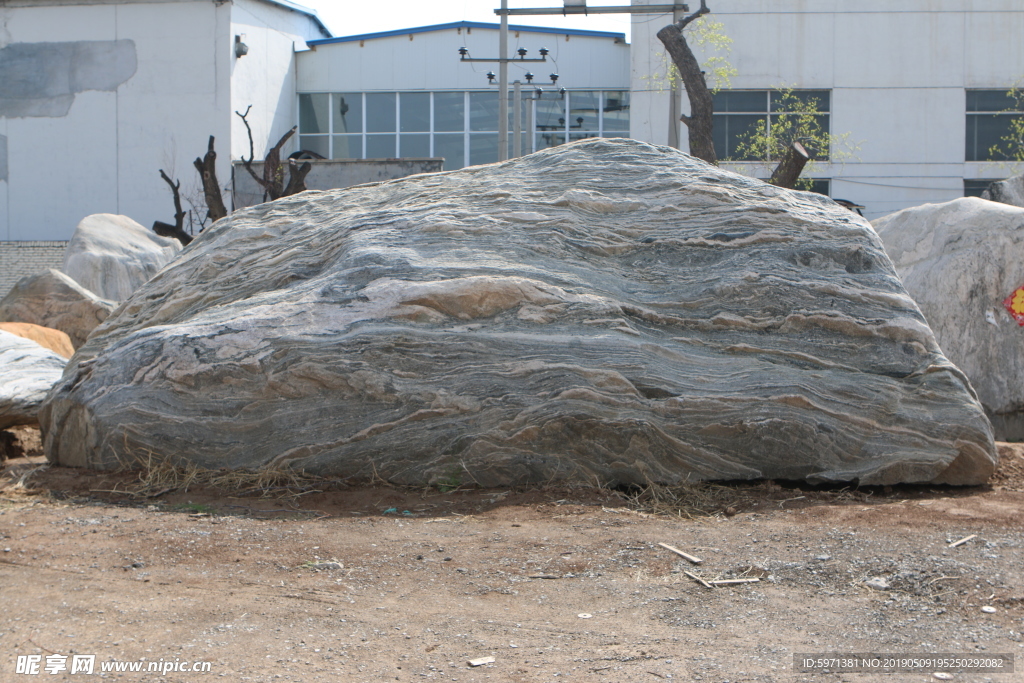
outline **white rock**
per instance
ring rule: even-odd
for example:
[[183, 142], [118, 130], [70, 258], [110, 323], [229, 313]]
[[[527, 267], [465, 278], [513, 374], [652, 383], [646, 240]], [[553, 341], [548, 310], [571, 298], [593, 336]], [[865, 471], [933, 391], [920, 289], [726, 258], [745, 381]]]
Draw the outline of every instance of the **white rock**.
[[0, 330], [0, 429], [21, 424], [36, 424], [39, 407], [47, 393], [60, 378], [66, 363], [66, 359], [28, 339]]
[[68, 245], [61, 270], [100, 298], [119, 302], [125, 300], [141, 285], [147, 281], [175, 257], [182, 247], [176, 239], [161, 237], [126, 216], [110, 214], [95, 214], [86, 217], [79, 224]]
[[996, 459], [989, 423], [961, 373], [942, 356], [920, 312], [905, 291], [868, 222], [819, 195], [784, 190], [710, 166], [674, 150], [626, 140], [598, 139], [561, 146], [514, 161], [336, 191], [311, 192], [239, 211], [208, 229], [92, 334], [41, 414], [48, 458], [63, 464], [112, 468], [135, 453], [189, 459], [205, 467], [287, 466], [356, 480], [378, 476], [397, 483], [496, 486], [554, 481], [632, 483], [764, 478], [820, 481], [980, 483], [990, 476]]
[[68, 334], [72, 344], [76, 349], [81, 346], [94, 328], [107, 318], [116, 306], [115, 302], [101, 299], [83, 287], [70, 277], [56, 270], [50, 269], [37, 275], [22, 278], [0, 302], [0, 322], [25, 322], [60, 330]]
[[1009, 315], [1001, 302], [1024, 283], [1024, 208], [972, 198], [963, 198], [944, 203], [912, 207], [882, 218], [873, 223], [908, 291], [918, 303], [946, 356], [967, 375], [989, 415], [998, 440], [1024, 439], [1024, 330]]
[[874, 577], [866, 581], [865, 580], [865, 585], [870, 588], [877, 590], [888, 590], [890, 586], [888, 582], [885, 578], [881, 577]]

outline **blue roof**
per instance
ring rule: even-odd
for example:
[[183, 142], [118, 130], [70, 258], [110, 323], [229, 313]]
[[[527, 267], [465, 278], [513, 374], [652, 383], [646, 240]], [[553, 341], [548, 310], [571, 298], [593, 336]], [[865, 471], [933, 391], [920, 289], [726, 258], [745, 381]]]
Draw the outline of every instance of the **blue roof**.
[[[499, 29], [501, 24], [464, 21], [388, 31], [307, 41], [307, 45], [313, 46], [367, 40], [452, 29]], [[527, 32], [605, 38], [611, 38], [621, 42], [625, 41], [625, 33], [583, 30], [577, 29], [544, 27], [517, 25], [509, 25], [509, 31]]]

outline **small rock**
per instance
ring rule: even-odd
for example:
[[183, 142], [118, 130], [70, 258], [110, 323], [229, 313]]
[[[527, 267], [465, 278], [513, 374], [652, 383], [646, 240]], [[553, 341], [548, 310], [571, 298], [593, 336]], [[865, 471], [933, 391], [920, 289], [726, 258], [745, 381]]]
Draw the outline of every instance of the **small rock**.
[[986, 605], [981, 607], [981, 611], [985, 612], [986, 613], [994, 613], [998, 610], [995, 607]]
[[316, 571], [333, 570], [338, 570], [343, 569], [343, 565], [341, 562], [333, 561], [328, 562], [320, 562], [307, 565], [309, 569]]
[[953, 680], [954, 677], [953, 674], [944, 672], [934, 672], [932, 675], [934, 679], [941, 680]]
[[865, 585], [872, 589], [879, 590], [888, 590], [890, 586], [887, 580], [881, 577], [873, 577], [865, 582]]
[[730, 506], [725, 509], [725, 515], [729, 517], [736, 516], [737, 512], [736, 508]]
[[489, 656], [490, 657], [485, 657], [474, 659], [468, 661], [469, 666], [476, 667], [495, 662], [495, 657]]
[[827, 561], [831, 560], [831, 556], [830, 556], [826, 554], [822, 554], [815, 557], [815, 560], [820, 561]]

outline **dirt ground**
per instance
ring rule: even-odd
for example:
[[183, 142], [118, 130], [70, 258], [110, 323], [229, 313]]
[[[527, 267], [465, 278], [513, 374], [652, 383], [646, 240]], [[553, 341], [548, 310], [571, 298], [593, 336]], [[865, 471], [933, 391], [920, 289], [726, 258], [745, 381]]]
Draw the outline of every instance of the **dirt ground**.
[[[1024, 523], [1024, 446], [1003, 445], [1000, 470], [988, 486], [827, 489], [767, 482], [632, 492], [587, 489], [451, 490], [261, 484], [248, 491], [201, 484], [142, 485], [134, 473], [107, 474], [47, 466], [23, 429], [28, 455], [7, 460], [0, 488], [0, 681], [64, 680], [187, 681], [473, 681], [516, 682], [681, 680], [721, 683], [795, 681], [1024, 681]], [[947, 680], [935, 666], [902, 673], [804, 672], [794, 664], [797, 653], [956, 654], [977, 659], [1012, 653], [1017, 673], [955, 673]], [[171, 666], [208, 661], [209, 673], [100, 672], [101, 664], [139, 662]], [[47, 656], [96, 654], [94, 674], [46, 673]], [[18, 655], [42, 655], [39, 675], [17, 674]], [[684, 572], [706, 579], [757, 578], [756, 582], [704, 588]], [[703, 559], [695, 565], [658, 544], [668, 544]], [[488, 657], [494, 661], [471, 667], [469, 660]]]

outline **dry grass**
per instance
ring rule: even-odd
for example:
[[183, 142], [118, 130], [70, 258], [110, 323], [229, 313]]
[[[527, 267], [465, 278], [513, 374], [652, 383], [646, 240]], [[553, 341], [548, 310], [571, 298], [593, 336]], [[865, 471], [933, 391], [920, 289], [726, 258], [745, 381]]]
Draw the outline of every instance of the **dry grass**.
[[153, 498], [167, 493], [199, 488], [212, 488], [235, 496], [292, 497], [321, 492], [327, 488], [337, 488], [340, 482], [281, 467], [269, 468], [230, 470], [222, 468], [214, 470], [202, 468], [193, 463], [158, 457], [148, 451], [144, 457], [138, 457], [130, 462], [122, 462], [119, 471], [136, 474], [136, 481], [125, 488], [108, 491], [138, 498]]

